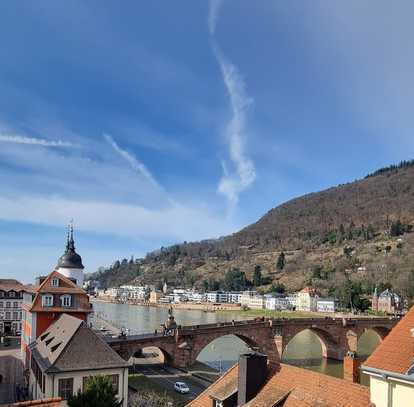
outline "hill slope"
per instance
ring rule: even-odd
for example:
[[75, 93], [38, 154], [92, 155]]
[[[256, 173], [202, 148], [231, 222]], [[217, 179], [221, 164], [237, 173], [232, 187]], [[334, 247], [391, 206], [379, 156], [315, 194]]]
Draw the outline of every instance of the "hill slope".
[[[221, 281], [228, 269], [237, 268], [246, 273], [248, 278], [252, 278], [255, 266], [260, 266], [266, 283], [278, 282], [293, 290], [310, 283], [323, 290], [332, 291], [349, 279], [359, 282], [367, 292], [372, 289], [374, 282], [390, 283], [398, 289], [407, 290], [407, 283], [412, 277], [414, 266], [414, 234], [409, 233], [414, 223], [414, 161], [378, 170], [364, 179], [300, 197], [287, 202], [271, 210], [257, 222], [232, 235], [220, 239], [175, 245], [148, 254], [143, 260], [117, 262], [105, 271], [92, 275], [108, 286], [132, 280], [159, 283], [165, 280], [176, 285], [201, 285], [205, 279], [214, 286], [213, 280]], [[285, 267], [277, 269], [276, 263], [282, 251], [285, 255]]]

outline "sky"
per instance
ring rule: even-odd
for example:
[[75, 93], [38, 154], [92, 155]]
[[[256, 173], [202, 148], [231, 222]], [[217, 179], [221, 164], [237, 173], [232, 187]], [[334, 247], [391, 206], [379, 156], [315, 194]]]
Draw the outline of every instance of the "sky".
[[297, 2], [224, 0], [134, 1], [46, 0], [39, 2], [0, 2], [0, 277], [31, 282], [36, 275], [50, 273], [64, 249], [67, 224], [74, 220], [76, 245], [88, 273], [119, 258], [140, 257], [151, 251], [174, 243], [218, 237], [231, 233], [259, 219], [270, 209], [294, 197], [358, 179], [380, 167], [413, 157], [414, 56], [412, 19], [414, 3], [407, 1], [362, 0]]

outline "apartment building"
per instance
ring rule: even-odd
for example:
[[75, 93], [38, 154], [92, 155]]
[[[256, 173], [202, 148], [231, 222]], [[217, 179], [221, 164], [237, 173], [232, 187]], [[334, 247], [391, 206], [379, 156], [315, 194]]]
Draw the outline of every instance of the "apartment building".
[[22, 310], [23, 294], [25, 290], [25, 286], [18, 281], [13, 279], [0, 279], [0, 335], [15, 335], [21, 332], [22, 328]]

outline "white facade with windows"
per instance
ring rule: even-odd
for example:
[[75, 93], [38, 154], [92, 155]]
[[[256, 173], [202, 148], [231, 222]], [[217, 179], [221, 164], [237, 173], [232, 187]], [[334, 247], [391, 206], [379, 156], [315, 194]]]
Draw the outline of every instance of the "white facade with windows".
[[317, 299], [317, 312], [335, 313], [337, 306], [337, 302], [335, 299], [331, 298], [327, 298], [323, 299], [324, 298], [321, 298]]
[[19, 334], [22, 329], [22, 306], [24, 290], [24, 286], [16, 280], [6, 279], [0, 279], [0, 335], [4, 334], [13, 335]]
[[265, 308], [269, 310], [286, 310], [291, 309], [291, 306], [289, 301], [287, 297], [283, 296], [265, 296]]

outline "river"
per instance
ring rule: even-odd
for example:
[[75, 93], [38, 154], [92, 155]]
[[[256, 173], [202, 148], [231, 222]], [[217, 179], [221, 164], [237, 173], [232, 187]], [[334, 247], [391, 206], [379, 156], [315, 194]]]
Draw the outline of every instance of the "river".
[[[124, 304], [115, 304], [97, 301], [93, 303], [96, 314], [101, 316], [115, 326], [119, 328], [128, 328], [130, 334], [136, 334], [152, 332], [156, 329], [160, 329], [160, 325], [168, 319], [168, 310], [164, 308], [140, 306]], [[318, 337], [311, 331], [305, 330], [294, 337], [288, 345], [282, 357], [282, 361], [337, 377], [343, 377], [343, 371], [342, 362], [329, 359], [322, 358], [322, 349]], [[217, 339], [209, 344], [199, 355], [198, 360], [220, 370], [225, 370], [237, 360], [240, 354], [248, 350], [244, 342], [231, 334]], [[174, 314], [176, 322], [181, 325], [195, 325], [246, 319], [246, 317], [238, 313], [227, 312], [223, 313], [206, 312], [197, 310], [187, 310], [175, 309]], [[358, 355], [367, 357], [375, 349], [379, 342], [378, 336], [373, 331], [368, 331], [361, 338], [358, 344]], [[361, 384], [367, 384], [367, 377], [361, 377]]]

